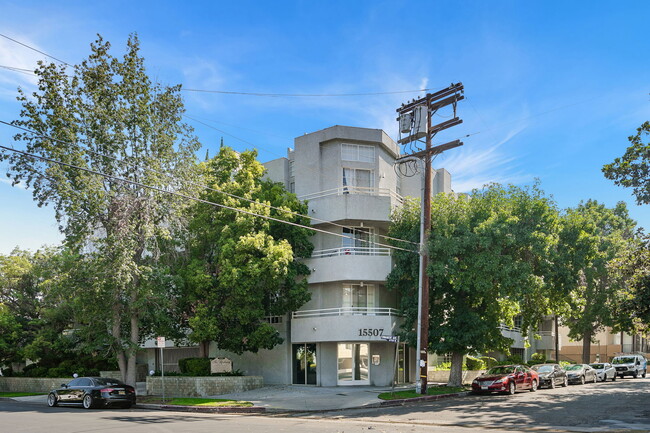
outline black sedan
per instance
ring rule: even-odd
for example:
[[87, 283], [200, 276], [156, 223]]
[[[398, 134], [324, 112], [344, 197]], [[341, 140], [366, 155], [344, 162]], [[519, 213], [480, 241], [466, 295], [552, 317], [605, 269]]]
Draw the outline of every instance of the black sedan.
[[61, 388], [52, 391], [48, 394], [47, 403], [50, 408], [59, 404], [82, 404], [84, 408], [88, 409], [96, 407], [101, 407], [117, 405], [129, 408], [136, 403], [136, 396], [135, 389], [131, 386], [123, 383], [117, 379], [94, 377], [80, 377], [73, 380], [67, 384], [62, 384]]
[[598, 379], [598, 376], [595, 370], [590, 366], [586, 364], [574, 364], [572, 365], [568, 365], [565, 369], [570, 383], [586, 384], [584, 382], [591, 382], [596, 383]]
[[558, 364], [539, 364], [531, 367], [534, 370], [538, 372], [539, 378], [539, 386], [546, 386], [550, 388], [554, 388], [558, 385], [566, 387], [568, 384], [568, 379], [567, 374], [563, 368]]

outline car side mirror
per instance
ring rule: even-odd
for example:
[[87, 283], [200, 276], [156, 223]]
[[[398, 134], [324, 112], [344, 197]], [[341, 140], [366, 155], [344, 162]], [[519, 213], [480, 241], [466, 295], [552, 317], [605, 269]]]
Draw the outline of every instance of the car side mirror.
[[69, 386], [66, 384], [62, 384], [60, 385], [64, 388], [67, 388]]

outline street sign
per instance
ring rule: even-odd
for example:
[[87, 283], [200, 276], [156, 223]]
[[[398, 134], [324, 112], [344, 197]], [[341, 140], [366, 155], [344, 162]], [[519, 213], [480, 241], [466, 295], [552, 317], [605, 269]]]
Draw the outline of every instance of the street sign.
[[157, 347], [160, 348], [164, 348], [166, 343], [165, 341], [165, 337], [163, 337], [159, 336], [158, 338], [157, 336]]
[[398, 342], [398, 336], [381, 336], [381, 338], [389, 342], [396, 343]]

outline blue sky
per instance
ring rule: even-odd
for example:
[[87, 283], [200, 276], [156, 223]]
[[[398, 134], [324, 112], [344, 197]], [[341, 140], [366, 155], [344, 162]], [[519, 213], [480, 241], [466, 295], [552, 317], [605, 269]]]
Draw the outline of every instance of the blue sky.
[[[137, 31], [150, 76], [166, 84], [182, 83], [185, 88], [248, 92], [322, 94], [388, 92], [426, 88], [437, 89], [458, 81], [464, 83], [466, 99], [459, 104], [459, 115], [465, 122], [439, 138], [446, 141], [469, 134], [463, 147], [448, 152], [434, 163], [451, 171], [455, 191], [468, 191], [489, 182], [529, 184], [539, 177], [543, 189], [565, 209], [591, 197], [610, 206], [622, 200], [642, 227], [650, 228], [650, 206], [636, 206], [629, 191], [615, 186], [601, 175], [601, 166], [623, 153], [634, 130], [650, 117], [650, 66], [648, 26], [650, 2], [482, 1], [410, 1], [185, 2], [145, 1], [132, 2], [0, 1], [0, 32], [69, 63], [79, 63], [87, 54], [97, 32], [112, 43], [115, 54], [123, 53], [127, 34]], [[191, 122], [204, 146], [213, 154], [223, 135], [225, 143], [239, 150], [256, 147], [263, 162], [285, 155], [294, 137], [337, 124], [384, 129], [397, 139], [396, 108], [418, 93], [352, 97], [273, 98], [185, 92], [187, 114], [211, 126]], [[31, 249], [61, 241], [52, 209], [36, 207], [29, 191], [5, 183], [6, 164], [0, 162], [0, 253], [9, 253], [14, 246]], [[33, 77], [0, 68], [0, 121], [17, 119], [20, 107], [15, 100], [17, 86], [32, 88]], [[0, 65], [32, 69], [42, 55], [0, 37]], [[11, 145], [14, 131], [0, 124], [0, 142]]]

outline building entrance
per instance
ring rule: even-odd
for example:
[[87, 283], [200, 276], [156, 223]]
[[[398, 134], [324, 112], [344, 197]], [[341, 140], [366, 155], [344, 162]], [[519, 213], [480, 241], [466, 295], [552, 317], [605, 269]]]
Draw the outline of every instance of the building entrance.
[[316, 344], [293, 344], [293, 384], [317, 385], [317, 361]]
[[367, 385], [370, 383], [369, 376], [369, 344], [338, 343], [337, 382], [338, 385]]

